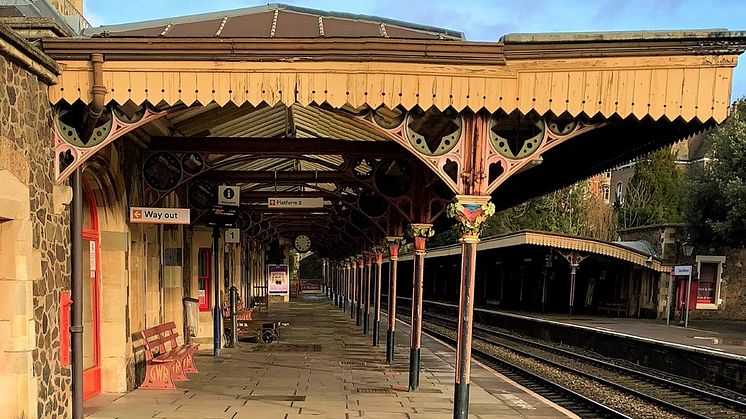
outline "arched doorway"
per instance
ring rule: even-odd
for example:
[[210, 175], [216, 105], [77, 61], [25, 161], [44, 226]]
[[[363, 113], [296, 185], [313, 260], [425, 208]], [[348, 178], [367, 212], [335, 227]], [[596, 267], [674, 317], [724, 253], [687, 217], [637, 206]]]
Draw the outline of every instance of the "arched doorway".
[[84, 181], [83, 186], [84, 193], [83, 208], [83, 228], [82, 235], [83, 243], [82, 262], [83, 270], [83, 365], [84, 369], [83, 378], [84, 399], [88, 399], [101, 392], [100, 315], [100, 284], [101, 280], [100, 257], [100, 236], [95, 197], [92, 190], [88, 184]]

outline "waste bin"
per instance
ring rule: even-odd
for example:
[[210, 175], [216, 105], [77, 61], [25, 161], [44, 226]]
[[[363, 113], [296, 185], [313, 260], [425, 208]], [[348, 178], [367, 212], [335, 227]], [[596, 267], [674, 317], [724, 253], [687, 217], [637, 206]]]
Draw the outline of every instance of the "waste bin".
[[199, 332], [198, 328], [199, 322], [198, 323], [199, 309], [199, 300], [191, 297], [184, 297], [183, 301], [185, 317], [185, 343], [191, 343], [192, 338], [197, 336]]

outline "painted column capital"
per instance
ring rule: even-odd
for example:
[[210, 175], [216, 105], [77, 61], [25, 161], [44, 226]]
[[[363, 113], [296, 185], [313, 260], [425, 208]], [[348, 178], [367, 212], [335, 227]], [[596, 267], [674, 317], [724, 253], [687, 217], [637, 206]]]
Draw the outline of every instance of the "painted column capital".
[[364, 255], [362, 254], [357, 254], [356, 257], [357, 267], [359, 268], [363, 268], [364, 264]]
[[371, 266], [372, 264], [373, 259], [374, 255], [374, 251], [366, 251], [368, 252], [364, 252], [365, 265], [367, 266]]
[[448, 216], [457, 220], [460, 224], [461, 238], [461, 242], [474, 242], [479, 241], [479, 236], [483, 224], [489, 217], [495, 213], [495, 208], [494, 204], [490, 202], [490, 196], [457, 195], [454, 202], [449, 205], [447, 209]]
[[414, 250], [415, 254], [425, 254], [425, 247], [427, 238], [432, 237], [435, 232], [433, 228], [432, 224], [422, 223], [412, 223], [410, 225], [409, 232], [413, 238]]
[[404, 244], [404, 238], [400, 236], [387, 236], [386, 241], [388, 249], [389, 259], [393, 261], [398, 260], [398, 254], [400, 246]]

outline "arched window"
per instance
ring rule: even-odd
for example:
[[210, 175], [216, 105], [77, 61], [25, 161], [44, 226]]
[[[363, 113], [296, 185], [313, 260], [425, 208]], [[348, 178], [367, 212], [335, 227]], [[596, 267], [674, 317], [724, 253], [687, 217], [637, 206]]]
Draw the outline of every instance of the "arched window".
[[615, 198], [616, 202], [623, 204], [624, 200], [623, 195], [623, 184], [620, 180], [616, 185], [616, 189]]

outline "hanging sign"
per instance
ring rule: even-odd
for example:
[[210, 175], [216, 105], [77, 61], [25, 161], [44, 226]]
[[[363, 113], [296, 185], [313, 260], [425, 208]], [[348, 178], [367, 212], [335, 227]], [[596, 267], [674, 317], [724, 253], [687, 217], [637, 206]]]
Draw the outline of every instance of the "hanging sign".
[[240, 202], [240, 188], [237, 186], [228, 186], [222, 185], [218, 187], [218, 205], [239, 206]]
[[674, 269], [674, 275], [677, 276], [686, 276], [691, 275], [692, 271], [692, 266], [687, 265], [685, 266], [675, 266]]
[[270, 197], [268, 200], [268, 208], [323, 208], [323, 198], [294, 197], [286, 198], [274, 198]]
[[240, 243], [240, 229], [238, 228], [229, 228], [225, 230], [225, 243]]
[[267, 266], [268, 288], [268, 293], [272, 295], [287, 295], [289, 292], [289, 269], [288, 265], [275, 265], [271, 264]]
[[180, 208], [161, 208], [139, 207], [130, 207], [130, 223], [135, 224], [190, 224], [190, 209]]

